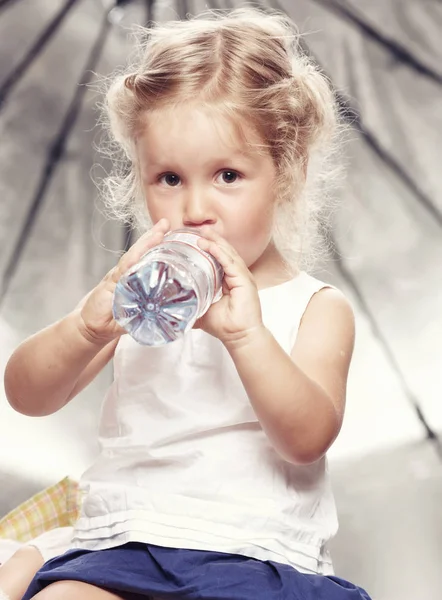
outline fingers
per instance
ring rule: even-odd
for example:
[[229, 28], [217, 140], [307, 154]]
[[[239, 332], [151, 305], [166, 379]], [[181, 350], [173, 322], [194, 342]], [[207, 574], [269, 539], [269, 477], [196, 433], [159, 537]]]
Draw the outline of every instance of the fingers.
[[201, 233], [205, 239], [215, 242], [226, 250], [230, 249], [233, 253], [237, 254], [236, 250], [219, 234], [215, 231], [209, 227], [201, 227]]
[[148, 250], [161, 243], [165, 235], [169, 230], [169, 223], [167, 219], [161, 219], [148, 231], [141, 236], [121, 258], [115, 268], [111, 270], [110, 275], [113, 281], [117, 282], [124, 273], [139, 261]]
[[238, 260], [242, 260], [241, 258], [234, 248], [221, 236], [210, 228], [203, 227], [201, 232], [204, 237], [203, 239], [213, 242], [210, 247], [213, 248], [216, 246], [223, 250], [227, 256], [231, 257], [232, 261]]
[[158, 239], [158, 235], [162, 237], [169, 231], [169, 223], [167, 219], [162, 219], [140, 237], [122, 257], [126, 261], [131, 261], [135, 258], [136, 263], [146, 251], [155, 245], [153, 238]]
[[243, 260], [233, 247], [223, 238], [212, 230], [205, 231], [202, 231], [204, 237], [198, 241], [198, 245], [205, 251], [211, 254], [222, 266], [226, 277], [236, 277], [239, 275], [246, 275], [250, 277], [249, 271]]

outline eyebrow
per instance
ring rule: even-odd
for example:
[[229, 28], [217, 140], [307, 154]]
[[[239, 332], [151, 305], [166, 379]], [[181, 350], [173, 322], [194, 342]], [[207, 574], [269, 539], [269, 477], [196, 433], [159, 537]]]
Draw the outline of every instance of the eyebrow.
[[[213, 166], [223, 164], [227, 166], [235, 161], [244, 161], [249, 163], [253, 162], [253, 158], [250, 154], [234, 153], [227, 157], [220, 157], [206, 162], [204, 166]], [[173, 160], [168, 161], [157, 161], [159, 162], [151, 161], [146, 161], [146, 167], [151, 168], [162, 169], [169, 168], [173, 162]]]

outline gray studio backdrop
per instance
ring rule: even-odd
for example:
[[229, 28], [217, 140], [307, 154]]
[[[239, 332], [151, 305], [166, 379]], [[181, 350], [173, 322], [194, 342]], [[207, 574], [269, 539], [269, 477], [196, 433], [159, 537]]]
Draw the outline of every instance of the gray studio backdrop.
[[[329, 455], [342, 528], [332, 546], [337, 574], [361, 584], [378, 600], [434, 600], [442, 597], [442, 491], [440, 437], [442, 430], [441, 386], [442, 292], [442, 180], [440, 167], [442, 119], [442, 5], [436, 0], [278, 0], [253, 4], [288, 12], [305, 35], [304, 44], [332, 80], [342, 103], [352, 111], [352, 128], [346, 148], [348, 176], [338, 193], [340, 202], [333, 231], [335, 251], [319, 268], [319, 275], [341, 287], [354, 304], [358, 329], [355, 356], [350, 377], [347, 413], [342, 433]], [[95, 105], [99, 98], [93, 85], [95, 74], [107, 75], [124, 60], [130, 46], [127, 28], [135, 23], [185, 17], [208, 8], [230, 8], [243, 4], [234, 0], [140, 1], [114, 3], [97, 0], [0, 0], [0, 357], [3, 368], [14, 347], [28, 335], [64, 314], [110, 269], [133, 234], [104, 216], [92, 179], [106, 164], [93, 147], [99, 138]], [[14, 413], [0, 391], [0, 516], [41, 488], [69, 474], [77, 476], [98, 451], [94, 439], [100, 403], [111, 376], [110, 366], [72, 403], [55, 415], [35, 420]]]

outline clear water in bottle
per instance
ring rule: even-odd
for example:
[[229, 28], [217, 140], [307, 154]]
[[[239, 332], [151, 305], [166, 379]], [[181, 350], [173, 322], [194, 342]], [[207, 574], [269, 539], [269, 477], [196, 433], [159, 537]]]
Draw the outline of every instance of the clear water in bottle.
[[224, 273], [221, 266], [215, 258], [198, 247], [197, 241], [200, 236], [198, 230], [180, 229], [167, 233], [162, 243], [148, 251], [139, 262], [120, 278], [115, 290], [113, 304], [113, 314], [116, 321], [139, 343], [150, 346], [161, 346], [181, 338], [222, 294], [221, 286]]

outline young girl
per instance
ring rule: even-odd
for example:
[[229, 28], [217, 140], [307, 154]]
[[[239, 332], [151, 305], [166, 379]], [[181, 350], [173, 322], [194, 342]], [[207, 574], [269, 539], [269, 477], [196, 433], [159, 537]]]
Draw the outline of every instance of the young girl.
[[[144, 41], [138, 64], [128, 73], [116, 77], [108, 90], [106, 108], [114, 138], [130, 162], [107, 181], [111, 198], [120, 216], [147, 214], [152, 225], [71, 314], [20, 344], [7, 365], [5, 384], [10, 405], [24, 414], [39, 416], [54, 413], [75, 397], [114, 355], [114, 381], [104, 401], [100, 426], [101, 454], [79, 482], [83, 493], [81, 515], [75, 526], [71, 550], [43, 565], [24, 595], [25, 599], [139, 600], [149, 598], [232, 600], [282, 599], [311, 600], [357, 600], [369, 598], [362, 589], [334, 576], [327, 545], [338, 528], [325, 455], [340, 430], [344, 412], [346, 382], [354, 341], [354, 316], [342, 293], [298, 269], [309, 239], [307, 189], [314, 167], [315, 149], [323, 150], [337, 123], [337, 109], [328, 82], [298, 49], [294, 27], [285, 16], [245, 9], [155, 27]], [[204, 234], [199, 246], [216, 257], [225, 270], [223, 296], [183, 339], [157, 349], [139, 345], [115, 323], [111, 310], [113, 293], [120, 276], [171, 229], [197, 227]]]

